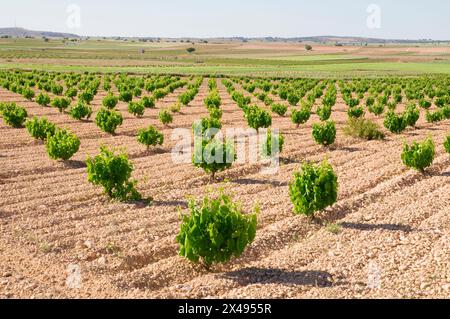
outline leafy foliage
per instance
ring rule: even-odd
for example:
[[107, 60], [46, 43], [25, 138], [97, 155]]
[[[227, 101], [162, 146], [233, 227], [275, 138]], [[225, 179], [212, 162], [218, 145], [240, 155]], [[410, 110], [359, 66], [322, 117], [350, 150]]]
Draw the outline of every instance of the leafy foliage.
[[395, 112], [391, 111], [389, 112], [388, 112], [384, 121], [384, 125], [386, 129], [395, 134], [399, 134], [403, 132], [406, 128], [407, 127], [407, 123], [404, 118], [403, 115], [397, 115]]
[[128, 159], [128, 155], [124, 153], [117, 154], [102, 145], [99, 156], [98, 155], [93, 158], [89, 157], [87, 160], [88, 181], [95, 185], [101, 185], [106, 193], [112, 198], [122, 201], [137, 201], [142, 199], [142, 198], [138, 191], [135, 189], [136, 181], [130, 181], [131, 175], [133, 171], [133, 166]]
[[228, 262], [231, 258], [241, 256], [245, 249], [255, 238], [257, 225], [257, 214], [247, 215], [244, 214], [240, 205], [232, 201], [230, 197], [222, 193], [216, 198], [211, 198], [205, 197], [201, 203], [196, 203], [193, 199], [189, 204], [190, 214], [183, 216], [179, 234], [176, 239], [180, 246], [179, 255], [195, 263], [202, 262], [207, 268], [215, 263], [221, 263]]
[[313, 126], [313, 130], [312, 134], [315, 141], [319, 144], [326, 145], [324, 146], [332, 145], [334, 142], [336, 138], [336, 127], [334, 122], [332, 121], [327, 121], [327, 122], [319, 124], [314, 124]]
[[245, 113], [245, 118], [249, 127], [258, 130], [261, 128], [267, 128], [271, 126], [272, 124], [272, 119], [269, 113], [255, 105], [256, 106], [252, 106], [248, 107]]
[[75, 119], [80, 120], [84, 119], [88, 119], [91, 117], [92, 113], [92, 108], [88, 105], [82, 102], [78, 102], [75, 106], [72, 107], [70, 111], [70, 115]]
[[35, 93], [32, 89], [28, 88], [26, 88], [22, 90], [22, 96], [26, 99], [30, 101], [34, 98], [35, 94]]
[[294, 178], [289, 187], [291, 201], [294, 205], [294, 212], [297, 214], [303, 214], [307, 216], [313, 216], [315, 212], [322, 210], [329, 206], [333, 205], [337, 201], [338, 189], [338, 184], [337, 177], [333, 170], [332, 166], [328, 162], [324, 161], [319, 165], [308, 163], [303, 164], [301, 172], [294, 173]]
[[265, 140], [262, 145], [261, 149], [261, 153], [263, 157], [267, 158], [268, 157], [272, 157], [282, 152], [283, 147], [284, 143], [284, 136], [280, 133], [276, 134], [272, 134], [272, 132], [270, 129], [267, 131], [267, 135]]
[[132, 101], [133, 97], [133, 96], [132, 92], [128, 91], [123, 91], [119, 93], [119, 97], [118, 99], [123, 102], [128, 103]]
[[420, 143], [414, 142], [411, 146], [405, 143], [401, 158], [403, 162], [407, 167], [412, 168], [419, 171], [424, 172], [425, 168], [431, 166], [434, 159], [435, 153], [435, 145], [432, 139], [429, 138], [424, 141]]
[[131, 115], [132, 114], [137, 117], [141, 117], [144, 115], [145, 111], [145, 107], [142, 103], [130, 102], [128, 106], [128, 111]]
[[450, 153], [450, 135], [448, 136], [447, 136], [445, 141], [444, 143], [444, 147], [447, 153]]
[[279, 115], [280, 116], [284, 116], [286, 113], [288, 109], [289, 108], [285, 105], [283, 104], [274, 103], [271, 107], [272, 112]]
[[71, 100], [70, 100], [67, 98], [63, 97], [59, 98], [60, 97], [55, 97], [51, 103], [52, 106], [58, 109], [60, 113], [61, 113], [69, 107]]
[[48, 94], [43, 93], [39, 93], [37, 97], [36, 98], [36, 103], [42, 106], [48, 106], [50, 104], [51, 100]]
[[79, 149], [80, 145], [80, 141], [75, 134], [63, 129], [57, 129], [52, 136], [50, 133], [47, 136], [46, 147], [49, 157], [56, 160], [60, 159], [67, 160], [71, 158]]
[[50, 122], [44, 117], [40, 119], [36, 117], [32, 118], [34, 119], [28, 120], [27, 120], [25, 125], [27, 130], [31, 136], [37, 139], [43, 140], [47, 140], [47, 136], [52, 136], [55, 134], [56, 128], [55, 124], [54, 124]]
[[0, 107], [1, 114], [5, 123], [15, 128], [19, 128], [23, 127], [24, 124], [28, 115], [26, 110], [22, 107], [17, 106], [15, 103], [5, 103], [7, 104], [2, 104], [1, 109]]
[[311, 112], [309, 108], [307, 107], [303, 107], [299, 110], [297, 110], [293, 109], [291, 115], [291, 121], [299, 127], [302, 123], [303, 124], [307, 123], [311, 116]]
[[155, 102], [154, 98], [145, 96], [145, 97], [142, 98], [140, 102], [145, 108], [155, 108]]
[[373, 113], [373, 114], [378, 116], [383, 114], [385, 110], [385, 104], [380, 103], [376, 103], [368, 107], [369, 111], [369, 112]]
[[224, 170], [230, 168], [237, 157], [233, 143], [229, 142], [224, 142], [224, 143], [217, 139], [204, 139], [203, 136], [201, 141], [196, 141], [194, 148], [194, 152], [192, 160], [194, 166], [201, 168], [206, 172], [212, 174], [212, 179], [214, 179], [216, 173]]
[[287, 101], [288, 101], [290, 105], [295, 106], [299, 103], [300, 99], [300, 98], [297, 94], [293, 93], [289, 93], [287, 97]]
[[114, 109], [118, 103], [119, 99], [111, 93], [110, 93], [103, 98], [102, 103], [103, 106], [109, 109]]
[[164, 141], [164, 135], [157, 130], [154, 126], [150, 126], [146, 129], [142, 129], [138, 131], [138, 139], [137, 137], [138, 142], [146, 146], [148, 151], [150, 146], [162, 145]]
[[414, 127], [417, 122], [418, 121], [420, 116], [420, 112], [418, 108], [413, 104], [409, 104], [411, 105], [408, 105], [406, 110], [404, 114], [403, 115], [404, 120], [408, 126]]
[[221, 99], [219, 94], [217, 90], [214, 90], [210, 92], [206, 98], [205, 97], [204, 103], [208, 109], [211, 108], [219, 108], [221, 104]]
[[85, 104], [89, 104], [93, 101], [94, 97], [94, 94], [90, 91], [82, 91], [78, 96], [79, 101], [85, 103]]
[[331, 106], [325, 105], [323, 106], [318, 108], [317, 113], [321, 121], [326, 121], [330, 118], [332, 110]]
[[350, 107], [347, 112], [349, 118], [360, 118], [364, 115], [364, 111], [362, 107]]
[[362, 138], [368, 140], [379, 140], [384, 139], [385, 135], [384, 134], [376, 123], [370, 120], [362, 118], [350, 118], [347, 123], [347, 124], [344, 128], [344, 133], [348, 135], [353, 137]]
[[104, 108], [102, 108], [97, 114], [95, 122], [98, 127], [105, 132], [114, 135], [116, 130], [118, 126], [122, 125], [123, 121], [123, 117], [120, 113], [113, 110], [109, 110]]
[[164, 109], [160, 111], [158, 116], [161, 123], [165, 125], [167, 125], [173, 122], [173, 117], [171, 113], [167, 110]]

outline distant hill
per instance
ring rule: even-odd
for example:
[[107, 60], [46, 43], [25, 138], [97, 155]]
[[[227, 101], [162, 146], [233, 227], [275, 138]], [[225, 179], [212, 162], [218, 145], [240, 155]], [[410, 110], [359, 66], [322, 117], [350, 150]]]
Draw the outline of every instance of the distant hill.
[[253, 38], [240, 37], [228, 38], [220, 38], [221, 40], [244, 41], [254, 41], [279, 42], [302, 42], [334, 44], [402, 44], [432, 43], [446, 43], [450, 42], [450, 41], [444, 41], [428, 39], [418, 39], [414, 40], [406, 39], [384, 39], [374, 38], [358, 37], [336, 36], [313, 36], [309, 37], [295, 37], [289, 38], [275, 37]]
[[54, 32], [42, 31], [35, 31], [29, 30], [22, 28], [0, 28], [0, 37], [3, 36], [15, 37], [22, 38], [29, 37], [40, 38], [44, 37], [49, 38], [80, 38], [80, 36], [75, 34], [67, 33]]
[[[385, 39], [361, 37], [339, 36], [322, 36], [300, 37], [282, 38], [284, 37], [226, 37], [196, 38], [170, 38], [148, 37], [122, 37], [100, 37], [106, 39], [115, 39], [119, 40], [128, 39], [153, 40], [158, 40], [162, 39], [169, 40], [201, 41], [205, 42], [210, 41], [240, 41], [244, 42], [253, 41], [280, 42], [304, 42], [334, 44], [350, 45], [354, 44], [358, 44], [362, 45], [367, 44], [406, 44], [429, 43], [448, 43], [449, 41], [426, 39], [418, 39], [414, 40], [408, 39]], [[28, 29], [13, 27], [15, 28], [0, 28], [0, 37], [5, 36], [20, 38], [31, 37], [36, 38], [40, 38], [44, 37], [49, 38], [83, 38], [78, 35], [69, 33], [26, 30]], [[91, 37], [82, 37], [86, 39]], [[98, 39], [99, 37], [92, 37]]]

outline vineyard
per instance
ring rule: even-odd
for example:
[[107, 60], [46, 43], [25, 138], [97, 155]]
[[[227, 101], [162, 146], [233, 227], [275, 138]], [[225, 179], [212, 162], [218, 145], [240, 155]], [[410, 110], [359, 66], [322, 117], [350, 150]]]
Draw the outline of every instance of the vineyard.
[[[431, 76], [339, 79], [190, 76], [150, 74], [55, 72], [15, 70], [0, 71], [0, 260], [0, 293], [10, 297], [67, 297], [238, 298], [449, 297], [450, 281], [448, 254], [450, 197], [450, 76]], [[258, 161], [239, 161], [239, 140], [217, 138], [228, 128], [250, 129], [263, 138], [258, 147]], [[173, 150], [179, 143], [173, 133], [177, 128], [207, 137], [199, 144], [187, 143], [192, 152], [187, 162], [175, 163]], [[280, 166], [274, 175], [261, 174], [267, 158], [278, 157]], [[72, 288], [67, 283], [68, 273], [74, 269], [81, 273], [80, 287]], [[204, 153], [224, 161], [211, 161]]]

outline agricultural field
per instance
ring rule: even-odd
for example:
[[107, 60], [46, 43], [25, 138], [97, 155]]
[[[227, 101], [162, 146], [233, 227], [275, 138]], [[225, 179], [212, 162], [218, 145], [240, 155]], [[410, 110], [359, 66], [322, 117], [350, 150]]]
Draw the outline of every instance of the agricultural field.
[[[435, 74], [450, 74], [450, 47], [449, 43], [427, 44], [371, 44], [367, 46], [353, 45], [337, 46], [333, 43], [314, 44], [311, 51], [305, 51], [305, 43], [254, 41], [247, 42], [213, 39], [205, 43], [199, 40], [183, 41], [164, 40], [148, 42], [143, 42], [136, 40], [119, 40], [96, 38], [73, 41], [58, 39], [49, 39], [47, 43], [40, 39], [0, 39], [0, 69], [9, 69], [13, 68], [62, 72], [66, 71], [83, 72], [123, 72], [145, 74], [175, 74], [189, 76], [193, 74], [206, 76], [213, 75], [235, 76], [340, 78], [394, 76], [405, 76]], [[188, 53], [188, 48], [195, 48], [194, 52]]]
[[[182, 50], [149, 43], [148, 56], [159, 50], [185, 56], [182, 61], [132, 58], [126, 50], [103, 62], [83, 51], [49, 48], [43, 53], [23, 52], [23, 46], [10, 39], [1, 45], [0, 103], [0, 296], [20, 298], [415, 298], [450, 298], [449, 246], [450, 214], [450, 91], [449, 60], [433, 60], [432, 55], [449, 56], [448, 48], [420, 48], [406, 57], [410, 62], [387, 62], [399, 56], [397, 48], [380, 48], [376, 60], [363, 48], [322, 48], [322, 53], [309, 57], [288, 45], [276, 55], [257, 43], [227, 53], [229, 44], [203, 45], [215, 53], [191, 57]], [[229, 163], [195, 162], [195, 141], [182, 144], [193, 151], [182, 164], [173, 160], [180, 142], [174, 131], [192, 132], [198, 127], [202, 133], [208, 129], [251, 128], [266, 139], [257, 147], [262, 159], [252, 163], [250, 150], [243, 162], [234, 157]], [[200, 144], [200, 151], [211, 148], [215, 154], [229, 149], [234, 154], [240, 146], [246, 149], [246, 140], [221, 141], [215, 135]], [[264, 174], [265, 157], [278, 158], [279, 165], [273, 174]], [[393, 76], [358, 77], [350, 74], [373, 75], [370, 71], [385, 72], [385, 67], [394, 69]], [[205, 66], [188, 66], [187, 60], [201, 57]], [[103, 57], [114, 51], [103, 42]], [[361, 63], [361, 72], [354, 70], [354, 63]], [[397, 74], [414, 69], [407, 77]], [[334, 70], [347, 75], [333, 77]], [[128, 48], [143, 45], [127, 43]]]

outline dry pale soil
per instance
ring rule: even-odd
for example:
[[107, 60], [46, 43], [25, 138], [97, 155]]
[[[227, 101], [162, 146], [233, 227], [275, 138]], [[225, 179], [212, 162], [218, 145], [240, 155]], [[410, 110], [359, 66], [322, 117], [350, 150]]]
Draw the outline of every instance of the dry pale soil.
[[[225, 182], [212, 186], [207, 175], [190, 164], [175, 165], [171, 158], [171, 133], [173, 128], [190, 128], [194, 120], [207, 114], [203, 101], [208, 89], [205, 81], [192, 105], [175, 116], [172, 128], [161, 126], [157, 118], [158, 110], [174, 102], [183, 89], [178, 89], [139, 119], [129, 115], [123, 102], [118, 107], [126, 119], [114, 137], [101, 132], [93, 121], [79, 122], [51, 108], [42, 107], [8, 91], [0, 90], [0, 101], [15, 101], [27, 108], [29, 115], [45, 116], [50, 120], [75, 132], [81, 140], [81, 148], [71, 161], [65, 163], [49, 160], [43, 144], [32, 139], [24, 129], [13, 129], [0, 122], [0, 298], [208, 298], [212, 297], [229, 298], [450, 298], [449, 240], [450, 218], [450, 159], [443, 149], [444, 138], [450, 131], [450, 121], [427, 125], [423, 113], [416, 129], [409, 129], [399, 137], [388, 133], [384, 141], [366, 141], [345, 137], [342, 132], [347, 116], [340, 94], [332, 116], [338, 127], [337, 145], [327, 149], [316, 145], [311, 136], [311, 125], [319, 119], [314, 115], [308, 124], [297, 129], [288, 118], [274, 116], [274, 126], [280, 128], [286, 140], [279, 172], [271, 176], [262, 175], [257, 164], [240, 164], [219, 175]], [[241, 258], [208, 271], [178, 256], [175, 238], [179, 229], [179, 209], [186, 211], [187, 197], [201, 198], [211, 189], [219, 186], [234, 194], [248, 212], [257, 203], [261, 208], [256, 239]], [[88, 155], [96, 155], [101, 144], [126, 148], [135, 167], [133, 175], [139, 182], [138, 189], [145, 196], [155, 198], [152, 205], [118, 203], [107, 199], [100, 188], [88, 183], [84, 161]], [[305, 160], [317, 162], [329, 158], [339, 178], [339, 199], [337, 204], [318, 215], [320, 222], [312, 223], [300, 216], [295, 216], [289, 199], [288, 186], [293, 174]], [[433, 166], [424, 175], [405, 168], [399, 159], [403, 143], [424, 138], [431, 134], [436, 142], [437, 153]], [[136, 130], [152, 123], [164, 132], [166, 142], [164, 146], [149, 152], [135, 141]], [[223, 85], [219, 83], [224, 112], [224, 127], [246, 127], [242, 112], [230, 98]], [[94, 111], [100, 108], [103, 91], [94, 100]]]

